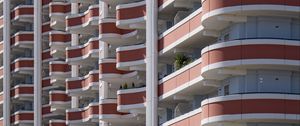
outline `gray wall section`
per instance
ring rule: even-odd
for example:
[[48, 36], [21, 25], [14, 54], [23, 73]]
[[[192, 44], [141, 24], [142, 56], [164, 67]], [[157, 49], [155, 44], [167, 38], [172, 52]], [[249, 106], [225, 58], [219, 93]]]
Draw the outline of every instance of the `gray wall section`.
[[292, 80], [291, 91], [293, 93], [299, 93], [300, 91], [300, 73], [293, 73], [292, 76], [291, 82]]
[[272, 18], [260, 17], [256, 19], [257, 25], [256, 23], [257, 33], [257, 37], [273, 37], [287, 38], [291, 38], [291, 19], [286, 19]]
[[291, 24], [292, 26], [291, 31], [292, 35], [292, 39], [300, 39], [300, 21], [295, 19], [293, 19]]
[[224, 41], [228, 41], [225, 36], [227, 35], [228, 36], [229, 34], [229, 40], [232, 40], [244, 38], [272, 38], [293, 39], [300, 39], [300, 20], [292, 19], [293, 18], [263, 17], [247, 17], [247, 22], [243, 23], [239, 23], [233, 24], [229, 27], [223, 30], [220, 35], [219, 40], [220, 42]]
[[219, 95], [224, 95], [224, 87], [229, 84], [229, 94], [248, 93], [254, 93], [258, 92], [267, 93], [300, 93], [300, 77], [298, 72], [287, 71], [273, 70], [249, 70], [248, 69], [247, 74], [248, 75], [231, 77], [223, 81], [221, 86], [220, 89]]

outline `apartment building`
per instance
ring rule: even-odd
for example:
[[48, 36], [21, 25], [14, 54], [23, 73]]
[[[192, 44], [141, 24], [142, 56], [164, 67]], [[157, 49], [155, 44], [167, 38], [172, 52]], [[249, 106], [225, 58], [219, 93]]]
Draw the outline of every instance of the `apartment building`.
[[300, 0], [0, 0], [0, 122], [0, 126], [300, 126]]

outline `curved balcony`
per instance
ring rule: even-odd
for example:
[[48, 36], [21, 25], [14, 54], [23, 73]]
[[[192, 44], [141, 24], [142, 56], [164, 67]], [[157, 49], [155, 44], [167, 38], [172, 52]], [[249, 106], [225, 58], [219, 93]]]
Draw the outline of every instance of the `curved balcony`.
[[131, 3], [127, 4], [123, 4], [116, 6], [116, 16], [117, 20], [116, 23], [117, 27], [124, 29], [145, 29], [146, 21], [146, 4], [145, 0], [140, 2]]
[[54, 0], [42, 0], [42, 6], [45, 7], [43, 6], [48, 6], [48, 4], [49, 4]]
[[140, 70], [145, 71], [146, 67], [146, 49], [145, 44], [138, 44], [140, 45], [136, 45], [126, 46], [120, 47], [116, 49], [117, 55], [117, 63], [116, 65], [117, 69], [126, 70]]
[[16, 33], [11, 37], [10, 42], [11, 40], [11, 46], [14, 48], [12, 49], [23, 48], [33, 48], [34, 40], [34, 35], [32, 31], [21, 31]]
[[71, 107], [71, 97], [68, 96], [65, 92], [66, 91], [50, 91], [49, 94], [49, 103], [51, 107], [51, 112], [56, 113], [64, 114], [66, 109]]
[[99, 5], [91, 5], [86, 12], [82, 13], [83, 14], [78, 14], [70, 15], [66, 17], [66, 30], [70, 32], [70, 33], [79, 34], [87, 34], [92, 33], [98, 29], [99, 28], [95, 26], [98, 25], [99, 9]]
[[99, 119], [102, 121], [109, 122], [113, 125], [140, 125], [144, 124], [144, 122], [143, 120], [139, 120], [137, 116], [134, 114], [122, 113], [117, 111], [117, 99], [104, 99], [99, 102]]
[[65, 21], [65, 17], [71, 12], [71, 5], [70, 3], [60, 2], [52, 2], [48, 5], [50, 6], [49, 12], [49, 16], [51, 20], [50, 26], [54, 29], [61, 30], [65, 30], [66, 25]]
[[65, 32], [55, 31], [51, 31], [49, 34], [49, 42], [50, 50], [51, 50], [50, 54], [54, 57], [64, 58], [65, 56], [65, 49], [66, 47], [71, 46], [71, 34], [69, 34]]
[[88, 42], [83, 45], [68, 47], [66, 49], [66, 60], [69, 64], [74, 65], [76, 64], [77, 65], [88, 63], [89, 63], [97, 58], [98, 58], [99, 54], [99, 42], [98, 38], [92, 38], [88, 40]]
[[51, 110], [51, 105], [49, 104], [45, 104], [47, 105], [43, 105], [42, 108], [42, 115], [43, 119], [47, 118], [51, 118], [57, 116], [59, 116], [59, 114], [55, 113], [54, 114]]
[[11, 20], [14, 22], [28, 22], [32, 23], [33, 22], [34, 12], [32, 11], [34, 11], [33, 7], [34, 9], [33, 5], [20, 5], [16, 7], [12, 10], [11, 15]]
[[[244, 74], [245, 72], [236, 70], [237, 68], [246, 69], [252, 69], [254, 68], [259, 69], [263, 68], [264, 69], [268, 68], [271, 69], [278, 69], [283, 67], [289, 70], [294, 70], [299, 68], [299, 64], [300, 54], [298, 53], [300, 50], [299, 45], [299, 41], [292, 40], [274, 39], [258, 39], [250, 39], [236, 40], [214, 44], [203, 49], [202, 52], [202, 76], [208, 79], [216, 79], [218, 80], [226, 78], [229, 75], [239, 74]], [[235, 69], [229, 69], [233, 67]]]
[[214, 90], [216, 88], [209, 86], [205, 86], [205, 82], [203, 77], [201, 75], [201, 59], [198, 59], [193, 62], [174, 72], [163, 78], [159, 81], [158, 91], [158, 95], [160, 100], [166, 102], [174, 100], [174, 97], [179, 96], [186, 98], [190, 96], [202, 94], [205, 94]]
[[192, 111], [177, 117], [166, 122], [165, 122], [160, 126], [195, 126], [200, 125], [201, 117], [201, 112], [202, 112], [201, 108], [197, 109], [196, 109]]
[[33, 74], [34, 67], [33, 65], [34, 59], [32, 58], [19, 58], [15, 60], [11, 63], [11, 72], [15, 73], [24, 74]]
[[128, 112], [138, 114], [145, 114], [146, 102], [146, 88], [144, 87], [142, 88], [136, 88], [132, 89], [118, 90], [117, 93], [118, 101], [118, 105], [117, 110], [120, 112]]
[[203, 14], [202, 23], [206, 28], [211, 29], [218, 30], [222, 29], [226, 27], [231, 23], [229, 22], [243, 22], [247, 20], [247, 18], [245, 15], [257, 16], [258, 15], [272, 16], [277, 15], [283, 15], [290, 16], [297, 15], [299, 12], [299, 2], [293, 1], [294, 0], [289, 0], [285, 1], [283, 0], [275, 1], [277, 0], [260, 1], [238, 0], [239, 1], [233, 0], [205, 0], [202, 2]]
[[124, 45], [128, 45], [137, 43], [139, 40], [139, 35], [137, 30], [130, 30], [120, 29], [116, 27], [116, 19], [111, 19], [103, 18], [105, 19], [101, 19], [99, 23], [99, 40], [103, 41], [111, 45], [117, 45], [119, 46]]
[[34, 112], [32, 111], [20, 110], [22, 111], [18, 111], [12, 114], [10, 120], [12, 124], [22, 126], [20, 125], [25, 125], [25, 126], [29, 125], [33, 125], [34, 121]]
[[67, 126], [65, 123], [67, 122], [64, 120], [50, 120], [49, 122], [49, 126]]
[[45, 88], [47, 88], [51, 86], [50, 80], [51, 81], [50, 77], [46, 77], [42, 79], [42, 86], [43, 90]]
[[66, 79], [66, 92], [71, 95], [88, 96], [91, 94], [89, 93], [95, 93], [95, 91], [98, 92], [99, 84], [99, 72], [98, 70], [94, 70], [87, 73], [89, 74], [83, 77], [78, 77], [70, 78]]
[[201, 108], [202, 106], [202, 117], [201, 122], [202, 126], [207, 126], [213, 124], [225, 122], [230, 121], [251, 122], [255, 121], [256, 122], [264, 121], [265, 122], [293, 122], [299, 124], [299, 114], [300, 116], [299, 102], [300, 100], [299, 95], [279, 94], [238, 94], [236, 95], [231, 95], [223, 96], [212, 98], [202, 101]]
[[90, 103], [89, 105], [84, 108], [78, 108], [70, 109], [66, 110], [66, 118], [67, 118], [66, 122], [68, 125], [73, 124], [78, 124], [82, 123], [85, 124], [94, 123], [98, 123], [99, 121], [99, 107], [98, 103]]
[[[204, 30], [202, 24], [201, 26], [202, 9], [200, 8], [188, 16], [183, 19], [179, 22], [167, 30], [160, 34], [158, 42], [158, 50], [160, 51], [160, 55], [164, 54], [165, 55], [173, 55], [175, 49], [183, 49], [187, 47], [193, 47], [195, 44], [195, 47], [204, 46], [209, 44], [207, 43], [211, 40], [207, 38], [209, 37], [203, 35]], [[198, 42], [201, 41], [200, 43]]]
[[55, 59], [51, 56], [50, 52], [51, 54], [50, 49], [46, 49], [48, 50], [44, 50], [42, 53], [42, 62], [48, 62], [52, 60], [53, 60]]
[[12, 88], [10, 93], [12, 98], [18, 100], [33, 101], [33, 97], [34, 97], [33, 91], [34, 85], [32, 84], [21, 84], [17, 85]]
[[100, 101], [99, 106], [99, 117], [100, 115], [99, 119], [102, 121], [111, 122], [115, 120], [119, 120], [120, 117], [126, 113], [121, 113], [117, 111], [117, 100], [115, 99], [104, 99]]
[[52, 29], [50, 25], [50, 22], [45, 22], [47, 23], [43, 23], [42, 26], [42, 35], [49, 35], [49, 33]]
[[51, 89], [57, 88], [60, 86], [52, 85], [51, 82], [51, 78], [50, 77], [46, 77], [42, 79], [42, 89], [46, 91], [53, 90]]
[[125, 82], [136, 82], [136, 84], [139, 80], [138, 79], [138, 72], [134, 71], [135, 72], [130, 71], [126, 71], [118, 70], [116, 67], [116, 60], [114, 59], [103, 59], [99, 61], [99, 78], [100, 80], [108, 82], [112, 84], [111, 86], [117, 88], [119, 88], [120, 84], [122, 84]]
[[64, 80], [65, 78], [70, 77], [71, 73], [71, 71], [70, 73], [71, 69], [70, 64], [69, 66], [66, 62], [62, 61], [51, 61], [49, 64], [49, 71], [51, 72], [49, 72], [51, 79], [56, 79], [65, 81]]

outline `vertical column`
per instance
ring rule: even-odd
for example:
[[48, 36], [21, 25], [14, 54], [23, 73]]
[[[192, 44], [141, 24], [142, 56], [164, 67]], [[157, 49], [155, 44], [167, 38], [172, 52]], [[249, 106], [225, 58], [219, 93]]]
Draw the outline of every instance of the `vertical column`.
[[[71, 68], [71, 73], [72, 71], [71, 76], [74, 77], [78, 77], [79, 72], [79, 68], [78, 65], [72, 65]], [[72, 37], [71, 40], [71, 46], [75, 46], [78, 45], [79, 41], [79, 39], [78, 34], [72, 34], [71, 37]], [[77, 96], [72, 96], [71, 103], [72, 101], [71, 106], [73, 108], [78, 108], [79, 104], [79, 100]], [[77, 14], [78, 12], [78, 4], [76, 3], [72, 3], [71, 6], [71, 13], [73, 14]]]
[[146, 126], [157, 126], [158, 124], [157, 106], [158, 102], [157, 91], [158, 86], [158, 82], [157, 63], [158, 65], [157, 57], [158, 53], [157, 52], [157, 6], [157, 0], [146, 0], [146, 10], [147, 14], [146, 21], [146, 69]]
[[3, 125], [6, 126], [10, 126], [10, 53], [11, 55], [10, 50], [10, 26], [10, 0], [4, 0], [3, 7], [3, 14], [4, 18], [3, 25], [4, 25], [3, 30], [3, 36], [4, 46], [3, 61], [4, 73], [6, 74], [3, 74], [3, 112]]
[[41, 64], [42, 57], [41, 52], [42, 54], [42, 44], [41, 35], [42, 29], [41, 31], [42, 25], [42, 12], [41, 14], [42, 8], [41, 9], [42, 3], [42, 1], [40, 0], [34, 0], [34, 126], [41, 126], [42, 124], [42, 102], [41, 104], [42, 98], [42, 89], [41, 85], [42, 81], [41, 82], [42, 74], [42, 62]]
[[[104, 99], [108, 97], [108, 86], [107, 82], [101, 81], [100, 80], [100, 84], [101, 84], [99, 88], [99, 91], [102, 91], [101, 93], [99, 92], [99, 100], [100, 100]], [[99, 60], [103, 59], [107, 57], [108, 57], [108, 47], [107, 43], [100, 41], [99, 42], [99, 46], [101, 49], [99, 52]], [[99, 6], [99, 14], [101, 14], [99, 18], [99, 23], [101, 20], [102, 19], [106, 17], [108, 12], [107, 13], [108, 9], [107, 4], [104, 2], [100, 1], [99, 4], [100, 8]]]
[[[108, 83], [103, 81], [99, 80], [100, 85], [99, 88], [99, 101], [104, 100], [102, 99], [107, 99], [109, 96], [108, 88]], [[99, 60], [103, 59], [107, 57], [108, 57], [108, 47], [107, 43], [100, 41], [99, 42], [99, 46], [101, 50], [99, 52]], [[103, 18], [107, 17], [108, 9], [107, 4], [105, 2], [99, 1], [99, 14], [101, 14], [99, 18], [99, 23]], [[99, 126], [109, 126], [109, 124], [107, 122], [101, 121], [99, 122]]]

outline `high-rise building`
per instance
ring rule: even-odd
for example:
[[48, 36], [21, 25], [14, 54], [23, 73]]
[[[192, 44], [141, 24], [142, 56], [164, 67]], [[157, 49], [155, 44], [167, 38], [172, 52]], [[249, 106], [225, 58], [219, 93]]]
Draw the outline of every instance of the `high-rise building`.
[[300, 126], [300, 0], [0, 0], [0, 122], [0, 126]]

